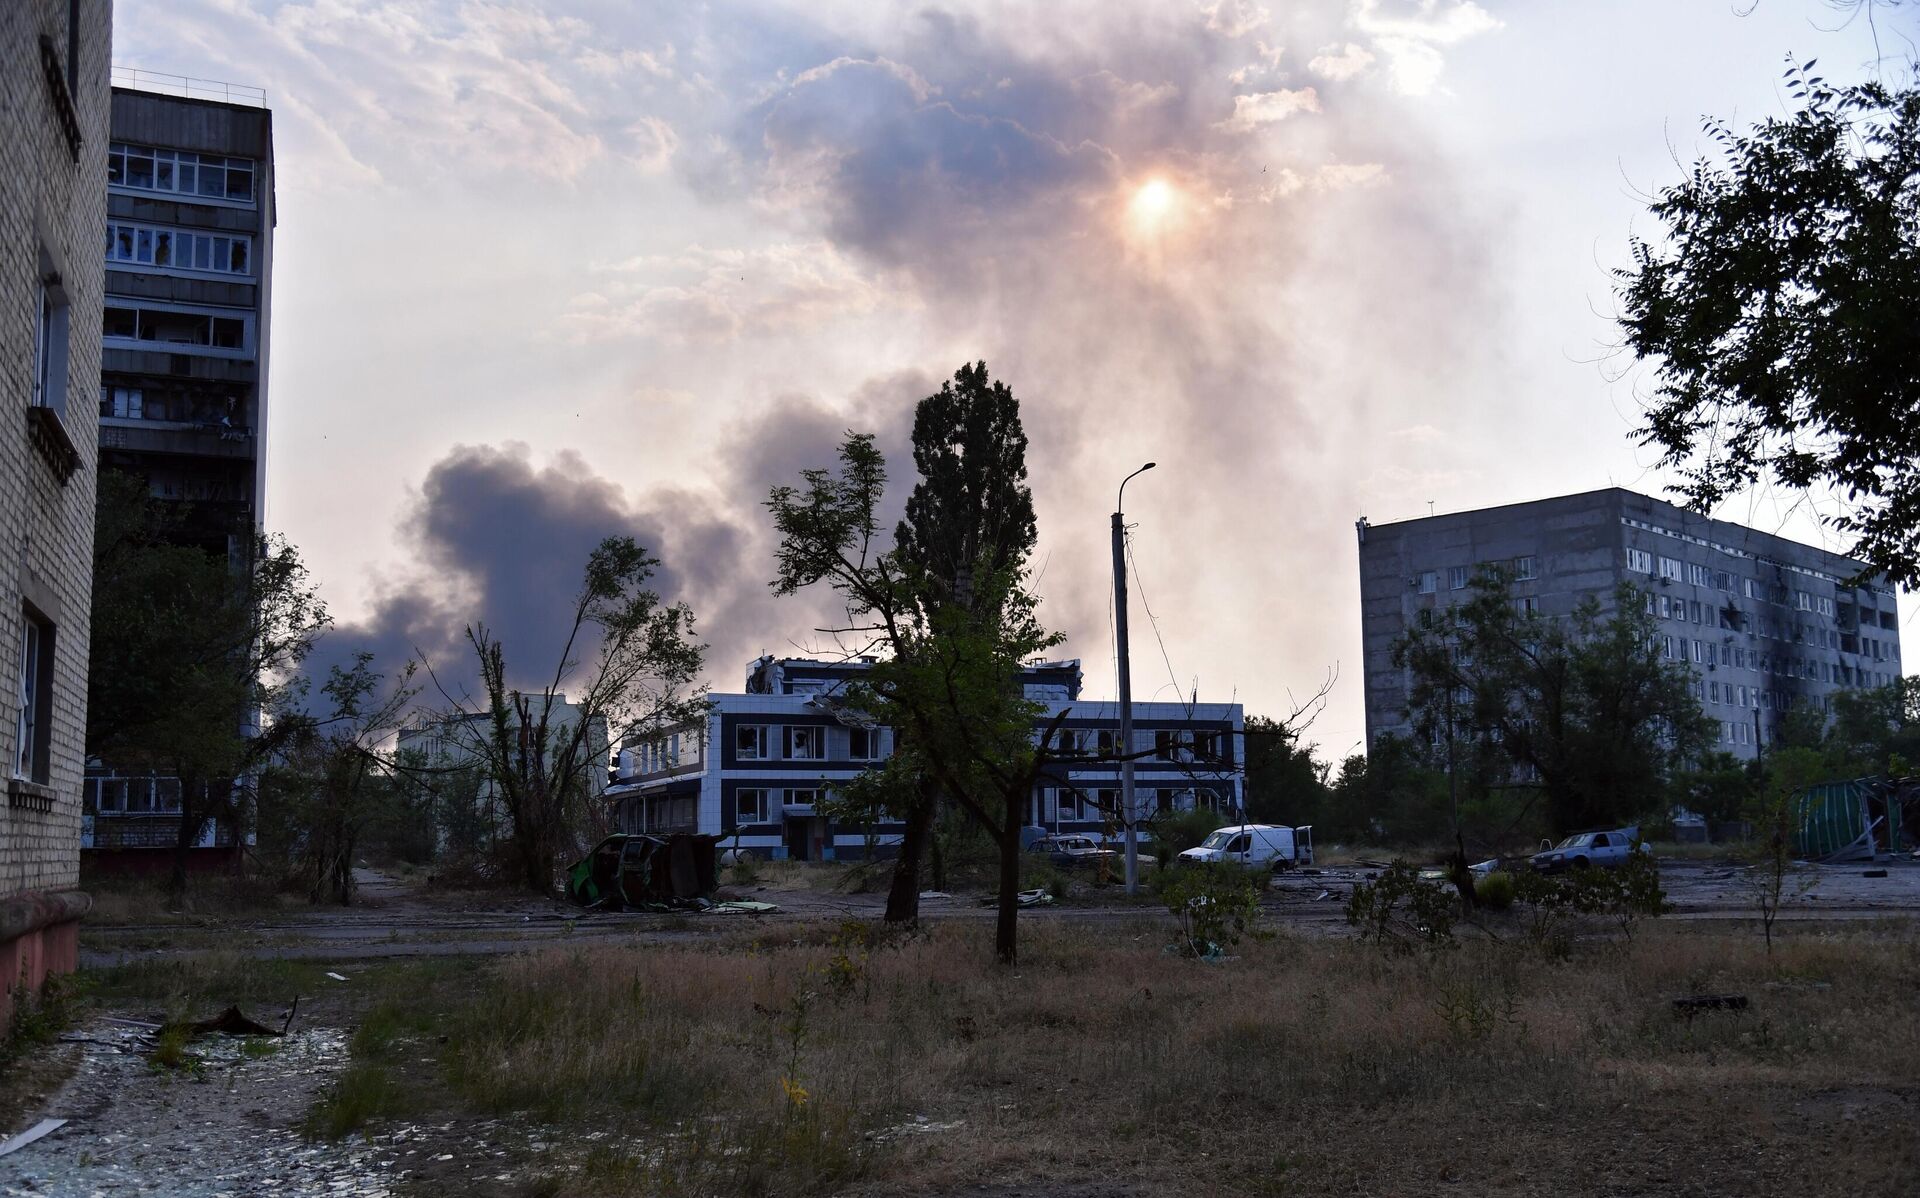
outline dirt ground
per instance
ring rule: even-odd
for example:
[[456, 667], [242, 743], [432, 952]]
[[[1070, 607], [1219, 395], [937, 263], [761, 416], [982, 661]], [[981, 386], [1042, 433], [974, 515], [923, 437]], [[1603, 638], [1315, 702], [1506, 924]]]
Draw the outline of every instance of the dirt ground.
[[[608, 1131], [485, 1114], [436, 1101], [333, 1141], [309, 1139], [301, 1124], [351, 1065], [350, 1036], [367, 1012], [374, 980], [416, 969], [462, 969], [461, 960], [560, 948], [591, 950], [581, 961], [751, 944], [817, 945], [846, 919], [873, 921], [884, 905], [880, 894], [840, 894], [807, 875], [740, 891], [782, 909], [771, 915], [594, 914], [533, 897], [436, 891], [368, 871], [359, 906], [179, 923], [89, 925], [83, 933], [83, 967], [121, 987], [90, 1005], [83, 1023], [23, 1066], [50, 1095], [0, 1131], [0, 1139], [46, 1116], [70, 1121], [54, 1134], [0, 1160], [0, 1196], [176, 1195], [204, 1198], [298, 1195], [508, 1198], [543, 1192], [548, 1160], [580, 1161]], [[1859, 1152], [1883, 1155], [1891, 1134], [1913, 1164], [1920, 1087], [1829, 1070], [1799, 1076], [1774, 1064], [1772, 1037], [1799, 1033], [1768, 1018], [1752, 1034], [1670, 1053], [1670, 1032], [1616, 1031], [1658, 1041], [1658, 1059], [1615, 1065], [1599, 1053], [1593, 1091], [1547, 1105], [1527, 1102], [1521, 1085], [1504, 1114], [1485, 1079], [1468, 1080], [1432, 1142], [1389, 1126], [1412, 1112], [1389, 1093], [1360, 1135], [1349, 1110], [1312, 1103], [1291, 1107], [1290, 1148], [1260, 1151], [1277, 1193], [1397, 1193], [1436, 1188], [1489, 1193], [1719, 1194], [1712, 1177], [1740, 1178], [1740, 1193], [1864, 1193], [1887, 1178], [1883, 1162], [1854, 1178]], [[846, 1188], [846, 1193], [1101, 1198], [1159, 1193], [1196, 1177], [1187, 1164], [1136, 1144], [1118, 1159], [1092, 1145], [1050, 1073], [1032, 1078], [1021, 1067], [968, 1065], [992, 1078], [967, 1107], [895, 1127], [892, 1171]], [[193, 1067], [166, 1071], [149, 1063], [152, 1032], [117, 1020], [161, 1021], [187, 1000], [157, 979], [147, 999], [129, 1002], [126, 990], [203, 959], [242, 972], [255, 996], [304, 994], [293, 1032], [267, 1052], [221, 1036], [195, 1040]], [[1920, 863], [1816, 868], [1782, 917], [1797, 938], [1849, 937], [1908, 955], [1920, 902]], [[1673, 860], [1662, 865], [1677, 953], [1692, 936], [1744, 944], [1759, 938], [1745, 869]], [[1107, 888], [1076, 884], [1062, 903], [1022, 913], [1041, 944], [1052, 929], [1096, 946], [1108, 941], [1159, 971], [1157, 942], [1138, 956], [1165, 909]], [[1267, 922], [1300, 942], [1336, 945], [1348, 937], [1344, 900], [1366, 867], [1301, 871], [1278, 879], [1264, 900]], [[925, 919], [977, 939], [992, 911], [975, 894], [927, 897]], [[1057, 1132], [1023, 1123], [1001, 1157], [961, 1149], [987, 1120], [1059, 1109]], [[1173, 975], [1132, 979], [1140, 995], [1163, 991], [1171, 1013], [1195, 966], [1177, 966]], [[1804, 1004], [1832, 983], [1786, 976], [1762, 1002]], [[1079, 1036], [1074, 998], [1063, 1009], [1030, 1014], [1043, 1035]], [[1561, 1185], [1537, 1173], [1538, 1162], [1562, 1155], [1577, 1165]], [[1579, 1166], [1596, 1135], [1609, 1144], [1610, 1169]], [[1077, 1075], [1092, 1069], [1085, 1045], [1061, 1043]], [[421, 1078], [437, 1067], [430, 1038], [416, 1047]], [[284, 1010], [260, 1004], [247, 1012], [276, 1027]], [[1432, 1020], [1433, 1003], [1422, 999], [1411, 1018]], [[1696, 1141], [1696, 1158], [1676, 1160], [1680, 1143]], [[943, 1016], [939, 1036], [958, 1026], [972, 1021]], [[1375, 976], [1376, 1003], [1395, 1001]], [[1277, 1129], [1239, 1128], [1257, 1141]], [[1339, 987], [1309, 992], [1310, 1006]]]
[[[816, 885], [764, 884], [736, 888], [739, 897], [777, 904], [779, 912], [772, 915], [615, 913], [585, 912], [561, 901], [504, 892], [444, 892], [371, 870], [362, 871], [361, 901], [351, 908], [318, 908], [259, 917], [87, 927], [82, 946], [82, 966], [94, 968], [173, 955], [217, 952], [319, 962], [519, 952], [539, 944], [641, 939], [680, 940], [726, 930], [728, 922], [780, 928], [840, 919], [876, 919], [884, 909], [884, 894], [846, 894]], [[1903, 856], [1877, 865], [1807, 866], [1805, 893], [1794, 893], [1780, 918], [1790, 921], [1847, 921], [1920, 917], [1920, 863]], [[1375, 872], [1363, 867], [1332, 867], [1277, 876], [1265, 900], [1266, 916], [1278, 927], [1305, 934], [1347, 935], [1344, 906], [1353, 885]], [[1756, 919], [1748, 870], [1741, 866], [1667, 859], [1660, 868], [1675, 920], [1744, 923]], [[1162, 910], [1150, 896], [1129, 900], [1118, 886], [1096, 886], [1080, 881], [1062, 903], [1023, 912], [1023, 918], [1038, 921], [1132, 918]], [[928, 921], [992, 918], [983, 894], [924, 897], [921, 912]]]

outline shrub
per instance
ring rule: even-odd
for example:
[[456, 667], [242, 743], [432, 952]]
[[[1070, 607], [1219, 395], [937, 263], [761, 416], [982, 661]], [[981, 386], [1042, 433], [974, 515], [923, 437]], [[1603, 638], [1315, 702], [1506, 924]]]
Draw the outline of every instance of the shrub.
[[1170, 865], [1181, 852], [1198, 846], [1209, 834], [1223, 825], [1223, 819], [1215, 812], [1204, 808], [1196, 808], [1189, 811], [1168, 813], [1153, 822], [1149, 849], [1162, 867]]
[[1155, 874], [1155, 891], [1179, 921], [1180, 939], [1172, 946], [1184, 956], [1203, 959], [1216, 959], [1238, 944], [1244, 936], [1265, 937], [1257, 928], [1261, 878], [1234, 866], [1204, 866], [1160, 871]]
[[1505, 871], [1495, 871], [1477, 879], [1475, 886], [1475, 896], [1481, 906], [1497, 911], [1508, 910], [1515, 900], [1516, 888], [1513, 876]]
[[1390, 951], [1410, 952], [1420, 944], [1432, 949], [1455, 944], [1451, 926], [1456, 912], [1456, 895], [1449, 887], [1422, 879], [1416, 870], [1403, 860], [1395, 859], [1373, 883], [1356, 883], [1346, 910], [1347, 921], [1358, 928], [1360, 937]]
[[760, 877], [760, 862], [757, 856], [745, 850], [736, 850], [734, 859], [729, 868], [729, 879], [732, 884], [738, 886], [748, 886], [756, 884]]

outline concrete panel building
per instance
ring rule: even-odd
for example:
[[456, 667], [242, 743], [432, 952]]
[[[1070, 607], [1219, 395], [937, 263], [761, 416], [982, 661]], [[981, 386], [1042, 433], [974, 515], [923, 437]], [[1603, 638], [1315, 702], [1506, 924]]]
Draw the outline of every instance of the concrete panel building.
[[1693, 668], [1704, 712], [1719, 723], [1720, 748], [1747, 759], [1758, 754], [1784, 713], [1804, 703], [1826, 708], [1835, 690], [1884, 685], [1902, 674], [1895, 594], [1887, 584], [1848, 585], [1865, 570], [1859, 561], [1738, 524], [1710, 519], [1653, 497], [1615, 488], [1530, 502], [1390, 523], [1357, 525], [1368, 744], [1388, 734], [1407, 735], [1409, 681], [1392, 663], [1392, 645], [1427, 610], [1462, 602], [1479, 566], [1501, 564], [1513, 578], [1514, 601], [1545, 616], [1566, 616], [1590, 598], [1610, 609], [1620, 582], [1639, 587], [1658, 622], [1662, 653]]
[[0, 1029], [5, 1027], [20, 987], [37, 988], [49, 973], [71, 970], [76, 963], [78, 921], [88, 906], [78, 880], [88, 661], [95, 471], [95, 395], [99, 367], [103, 272], [97, 249], [104, 219], [111, 33], [110, 0], [11, 0], [0, 7], [0, 314], [0, 391], [12, 412], [0, 433], [0, 704], [0, 750], [6, 754], [6, 805], [0, 812]]
[[[258, 89], [130, 71], [115, 71], [105, 185], [103, 341], [98, 386], [99, 465], [138, 476], [155, 498], [180, 505], [179, 539], [244, 566], [264, 522], [269, 331], [275, 209], [272, 115]], [[97, 865], [122, 871], [165, 869], [179, 835], [180, 780], [102, 762], [89, 772], [84, 843]], [[188, 857], [197, 866], [223, 865], [237, 852], [245, 833], [225, 821], [211, 821]]]

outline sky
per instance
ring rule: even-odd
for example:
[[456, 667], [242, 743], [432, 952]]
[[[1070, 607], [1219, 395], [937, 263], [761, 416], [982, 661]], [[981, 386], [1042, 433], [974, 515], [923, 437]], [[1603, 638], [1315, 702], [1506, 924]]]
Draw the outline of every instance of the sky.
[[[457, 670], [464, 624], [484, 619], [528, 676], [550, 666], [587, 550], [607, 534], [632, 533], [661, 559], [658, 588], [694, 607], [716, 690], [738, 690], [752, 656], [832, 649], [830, 595], [775, 599], [766, 490], [830, 461], [846, 430], [875, 432], [904, 503], [912, 406], [964, 363], [980, 359], [1022, 399], [1039, 530], [1034, 587], [1097, 698], [1113, 693], [1109, 520], [1119, 480], [1147, 459], [1159, 466], [1130, 485], [1135, 697], [1242, 701], [1253, 714], [1283, 715], [1331, 678], [1327, 706], [1307, 736], [1336, 761], [1364, 736], [1355, 519], [1388, 520], [1618, 485], [1658, 494], [1669, 479], [1632, 437], [1649, 378], [1616, 351], [1610, 272], [1651, 224], [1644, 203], [1706, 150], [1704, 115], [1745, 123], [1784, 112], [1783, 58], [1816, 58], [1835, 84], [1873, 74], [1876, 31], [1817, 0], [1512, 0], [1351, 0], [1005, 4], [486, 2], [481, 0], [117, 0], [115, 64], [263, 87], [274, 115], [278, 218], [273, 264], [267, 523], [300, 547], [338, 621], [319, 660], [365, 648], [390, 667], [414, 651]], [[1768, 499], [1718, 513], [1844, 548], [1800, 513]], [[1879, 13], [1880, 54], [1912, 55], [1912, 8]]]

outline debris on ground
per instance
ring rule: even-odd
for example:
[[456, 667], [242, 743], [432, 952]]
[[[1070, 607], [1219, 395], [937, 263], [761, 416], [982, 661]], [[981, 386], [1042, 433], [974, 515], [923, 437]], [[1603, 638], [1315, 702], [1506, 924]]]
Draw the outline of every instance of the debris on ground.
[[35, 1126], [0, 1143], [0, 1157], [6, 1156], [42, 1138], [66, 1124], [69, 1120], [56, 1118], [41, 1119]]
[[213, 1019], [200, 1021], [189, 1025], [189, 1030], [196, 1035], [219, 1033], [230, 1035], [280, 1037], [285, 1033], [260, 1024], [244, 1016], [237, 1006], [230, 1006]]
[[[1054, 897], [1046, 889], [1034, 889], [1018, 892], [1016, 898], [1018, 906], [1024, 908], [1051, 905], [1055, 902]], [[998, 904], [998, 897], [994, 895], [980, 897], [979, 905], [983, 907], [992, 907]]]
[[1746, 995], [1698, 995], [1672, 999], [1672, 1005], [1677, 1013], [1690, 1019], [1695, 1015], [1708, 1011], [1745, 1011], [1750, 1004]]
[[591, 909], [660, 911], [705, 910], [718, 887], [716, 863], [719, 836], [679, 833], [667, 835], [616, 834], [605, 838], [567, 872], [566, 896], [577, 905]]

